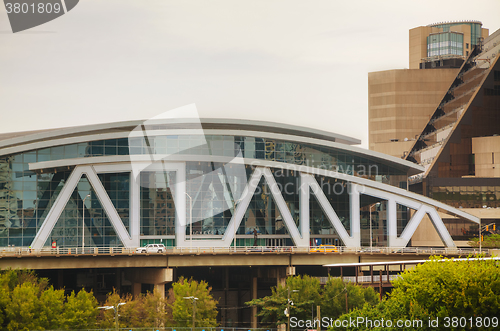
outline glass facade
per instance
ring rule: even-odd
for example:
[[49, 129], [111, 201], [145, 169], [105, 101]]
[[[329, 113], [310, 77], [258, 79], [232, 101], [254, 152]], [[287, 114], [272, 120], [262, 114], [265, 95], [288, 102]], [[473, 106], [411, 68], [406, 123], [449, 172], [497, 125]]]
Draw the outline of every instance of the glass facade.
[[4, 157], [0, 159], [0, 246], [29, 246], [65, 183], [70, 172], [65, 172], [36, 174], [28, 170], [28, 163], [36, 159], [36, 152], [30, 152], [13, 156]]
[[443, 24], [431, 25], [434, 27], [441, 28], [443, 32], [450, 32], [450, 28], [454, 26], [463, 25], [469, 25], [471, 30], [471, 41], [472, 45], [477, 45], [479, 39], [482, 35], [482, 23], [476, 22], [458, 22], [454, 23], [447, 23]]
[[[370, 246], [370, 234], [372, 238], [372, 246], [387, 246], [387, 200], [381, 199], [363, 194], [360, 194], [360, 207], [361, 239], [361, 246]], [[370, 228], [370, 220], [371, 222], [371, 231]]]
[[219, 239], [224, 235], [227, 226], [233, 214], [235, 205], [241, 197], [241, 195], [247, 183], [247, 176], [250, 176], [250, 166], [225, 165], [221, 163], [203, 162], [187, 162], [186, 167], [186, 191], [187, 195], [186, 206], [186, 214], [188, 226], [186, 228], [186, 235], [190, 235], [191, 231], [195, 236], [202, 236]]
[[414, 214], [416, 212], [415, 210], [403, 205], [397, 204], [397, 235], [400, 236], [403, 231], [411, 218]]
[[237, 234], [253, 235], [255, 229], [258, 235], [288, 235], [289, 233], [288, 229], [277, 205], [276, 204], [268, 186], [265, 182], [263, 177], [261, 178], [259, 184], [258, 184], [248, 208], [238, 229], [237, 230]]
[[[53, 147], [0, 157], [0, 246], [29, 246], [32, 242], [72, 171], [72, 167], [34, 172], [29, 170], [30, 163], [78, 158], [123, 155], [210, 155], [234, 158], [240, 157], [313, 167], [356, 176], [399, 187], [406, 188], [406, 168], [397, 166], [392, 163], [357, 155], [331, 147], [283, 140], [242, 136], [216, 135], [159, 135], [146, 138], [129, 138], [99, 140]], [[186, 239], [192, 233], [194, 239], [221, 239], [254, 169], [251, 165], [208, 162], [186, 162]], [[82, 176], [45, 244], [50, 245], [55, 241], [58, 246], [73, 247], [81, 246], [84, 237], [86, 247], [118, 246], [122, 245], [108, 217], [87, 178]], [[175, 245], [175, 232], [176, 212], [174, 200], [177, 175], [176, 171], [158, 172], [145, 170], [140, 174], [140, 243], [162, 242], [168, 245]], [[287, 227], [265, 180], [262, 177], [237, 232], [239, 244], [254, 245], [254, 228], [257, 233], [258, 245], [277, 244], [292, 244]], [[127, 172], [99, 173], [99, 179], [129, 234], [131, 211], [131, 173]], [[273, 176], [296, 226], [301, 232], [299, 207], [300, 187], [300, 175], [297, 171], [272, 169]], [[346, 189], [347, 181], [315, 177], [346, 230], [350, 233], [349, 197]], [[324, 214], [315, 196], [310, 194], [310, 237], [324, 243], [338, 243], [338, 235]], [[84, 212], [86, 225], [82, 224]]]
[[463, 34], [459, 33], [451, 32], [445, 32], [441, 33], [433, 34], [427, 37], [427, 56], [429, 57], [433, 56], [452, 55], [464, 55], [463, 50]]
[[430, 193], [430, 197], [434, 199], [455, 207], [458, 208], [500, 208], [500, 186], [435, 186]]
[[175, 172], [171, 171], [151, 172], [147, 171], [140, 174], [140, 208], [141, 212], [140, 225], [140, 232], [141, 236], [156, 236], [175, 235], [175, 220], [176, 220], [174, 199], [175, 185]]
[[[315, 176], [316, 180], [338, 217], [348, 234], [350, 234], [350, 214], [349, 195], [347, 182], [330, 178], [325, 178], [321, 176]], [[315, 244], [328, 243], [332, 243], [332, 239], [340, 245], [343, 244], [337, 232], [325, 214], [315, 195], [311, 191], [310, 196], [310, 222], [311, 238], [315, 240]]]
[[130, 234], [129, 222], [130, 212], [130, 173], [107, 173], [105, 174], [99, 174], [98, 176], [106, 191], [117, 212], [129, 234]]
[[[121, 241], [118, 237], [102, 205], [85, 175], [83, 175], [80, 179], [69, 200], [64, 208], [45, 245], [50, 246], [54, 241], [58, 247], [81, 247], [83, 241], [86, 247], [118, 247], [123, 246]], [[85, 213], [85, 225], [83, 222], [83, 217]]]
[[318, 168], [370, 179], [400, 187], [402, 182], [406, 184], [406, 169], [399, 168], [368, 157], [358, 156], [346, 151], [324, 146], [272, 139], [237, 136], [191, 135], [177, 135], [173, 136], [152, 136], [147, 139], [139, 138], [127, 138], [104, 140], [53, 147], [16, 155], [16, 163], [23, 164], [24, 170], [28, 171], [28, 163], [76, 158], [104, 156], [127, 155], [168, 155], [172, 154], [189, 155], [207, 155], [231, 157], [242, 157], [252, 159], [275, 161]]

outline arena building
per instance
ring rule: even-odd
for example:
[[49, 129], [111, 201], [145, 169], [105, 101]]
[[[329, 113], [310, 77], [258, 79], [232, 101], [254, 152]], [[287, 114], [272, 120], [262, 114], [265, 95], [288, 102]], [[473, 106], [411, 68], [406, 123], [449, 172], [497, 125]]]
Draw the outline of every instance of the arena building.
[[20, 246], [38, 249], [45, 247], [75, 248], [82, 247], [137, 247], [159, 242], [168, 247], [286, 246], [305, 247], [327, 244], [350, 247], [373, 246], [398, 247], [412, 246], [411, 237], [423, 219], [432, 223], [437, 234], [445, 246], [454, 247], [454, 242], [440, 216], [444, 213], [468, 222], [479, 222], [478, 218], [444, 204], [408, 190], [408, 177], [423, 172], [425, 168], [411, 162], [354, 146], [361, 141], [349, 137], [303, 127], [257, 121], [218, 119], [180, 119], [172, 118], [104, 124], [0, 135], [0, 247]]

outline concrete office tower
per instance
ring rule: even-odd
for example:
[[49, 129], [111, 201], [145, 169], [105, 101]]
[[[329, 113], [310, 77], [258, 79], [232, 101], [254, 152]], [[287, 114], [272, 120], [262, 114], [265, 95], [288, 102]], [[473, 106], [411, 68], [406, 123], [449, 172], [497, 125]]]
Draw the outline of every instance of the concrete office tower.
[[[482, 27], [482, 23], [478, 21], [459, 21], [461, 22], [438, 23], [411, 29], [409, 33], [409, 69], [399, 69], [369, 73], [369, 145], [370, 149], [398, 157], [404, 157], [404, 153], [412, 146], [412, 142], [420, 133], [443, 96], [450, 87], [458, 73], [460, 68], [474, 47], [479, 43], [483, 44], [488, 35], [489, 30]], [[435, 69], [433, 70], [418, 70], [420, 69]]]
[[[410, 190], [417, 192], [462, 209], [481, 218], [483, 225], [499, 222], [500, 218], [500, 178], [495, 166], [499, 163], [500, 129], [500, 30], [487, 37], [488, 29], [482, 29], [480, 22], [469, 21], [453, 23], [439, 24], [411, 29], [410, 34], [410, 69], [369, 73], [369, 109], [370, 149], [401, 157], [421, 165], [427, 170], [423, 173], [409, 178]], [[477, 226], [473, 229], [453, 219], [445, 219], [448, 229], [456, 229], [458, 236], [462, 232], [464, 241], [479, 233]], [[420, 229], [423, 235], [430, 229]], [[433, 245], [434, 240], [427, 240], [429, 245]]]
[[368, 79], [369, 83], [368, 87], [369, 121], [369, 149], [402, 158], [404, 152], [409, 150], [416, 136], [420, 133], [422, 128], [428, 121], [431, 114], [456, 75], [459, 69], [421, 70], [396, 69], [369, 73]]

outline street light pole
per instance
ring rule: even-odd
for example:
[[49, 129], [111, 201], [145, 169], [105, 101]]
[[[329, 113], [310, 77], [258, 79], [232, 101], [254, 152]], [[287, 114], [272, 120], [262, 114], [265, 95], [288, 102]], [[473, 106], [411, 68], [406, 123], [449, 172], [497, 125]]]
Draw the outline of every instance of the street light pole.
[[198, 298], [193, 296], [189, 296], [191, 297], [183, 297], [183, 299], [192, 300], [193, 307], [192, 322], [192, 331], [194, 331], [195, 327], [195, 323], [196, 309], [196, 300], [198, 300]]
[[287, 308], [286, 308], [288, 320], [287, 327], [287, 331], [290, 331], [290, 317], [291, 313], [290, 308], [290, 303], [293, 307], [293, 301], [290, 300], [290, 293], [293, 292], [300, 292], [297, 290], [291, 290], [289, 286], [287, 289], [288, 296], [287, 294]]
[[287, 331], [290, 331], [290, 289], [288, 286], [287, 293], [288, 291], [287, 300], [287, 314], [288, 316]]
[[114, 310], [115, 324], [115, 330], [118, 331], [119, 327], [118, 319], [119, 317], [118, 310], [119, 306], [126, 304], [125, 302], [121, 302], [114, 306], [108, 306], [98, 307], [98, 309], [103, 309], [107, 310], [112, 309]]
[[85, 210], [85, 202], [86, 198], [90, 197], [90, 194], [87, 194], [83, 201], [82, 214], [83, 221], [82, 222], [82, 254], [84, 254], [84, 236], [85, 218], [84, 214]]
[[479, 219], [479, 252], [481, 255], [482, 245], [482, 236], [481, 238], [482, 232], [481, 223], [481, 219]]
[[380, 202], [377, 202], [377, 203], [370, 205], [369, 210], [369, 214], [370, 218], [369, 222], [370, 222], [369, 226], [370, 230], [370, 251], [372, 251], [372, 218], [372, 207], [381, 205], [380, 204]]
[[195, 327], [196, 313], [196, 300], [192, 300], [193, 302], [193, 312], [192, 325], [193, 331], [194, 331]]

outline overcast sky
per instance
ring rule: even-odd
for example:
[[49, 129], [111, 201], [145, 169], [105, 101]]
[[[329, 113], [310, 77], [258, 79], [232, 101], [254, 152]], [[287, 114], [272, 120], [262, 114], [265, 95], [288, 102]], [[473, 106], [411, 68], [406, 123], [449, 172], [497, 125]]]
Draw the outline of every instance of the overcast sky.
[[228, 0], [211, 1], [127, 0], [82, 0], [73, 10], [53, 21], [20, 33], [12, 34], [4, 6], [0, 6], [0, 133], [148, 118], [173, 108], [195, 103], [201, 117], [256, 119], [313, 127], [359, 138], [367, 147], [367, 72], [408, 68], [408, 32], [411, 28], [443, 21], [480, 20], [491, 33], [500, 28], [500, 0], [407, 1], [399, 0], [316, 1]]

